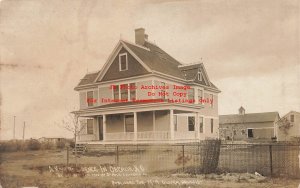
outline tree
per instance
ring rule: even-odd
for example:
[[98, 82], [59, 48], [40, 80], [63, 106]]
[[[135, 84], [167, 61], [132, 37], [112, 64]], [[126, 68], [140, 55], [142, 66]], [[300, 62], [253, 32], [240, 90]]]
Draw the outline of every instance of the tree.
[[286, 136], [288, 135], [288, 131], [293, 125], [288, 119], [287, 117], [284, 117], [280, 119], [277, 123], [279, 130], [281, 130], [285, 135]]
[[71, 114], [70, 114], [63, 119], [62, 122], [61, 126], [67, 130], [73, 133], [75, 145], [74, 149], [75, 153], [75, 164], [77, 167], [77, 149], [76, 145], [77, 139], [80, 133], [84, 128], [84, 126], [81, 126], [80, 122], [79, 121], [79, 115], [77, 113], [73, 113]]

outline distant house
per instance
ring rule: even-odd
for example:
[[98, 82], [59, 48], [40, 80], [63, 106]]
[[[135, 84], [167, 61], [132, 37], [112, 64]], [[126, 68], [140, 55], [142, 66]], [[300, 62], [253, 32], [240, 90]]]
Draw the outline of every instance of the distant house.
[[[300, 113], [295, 111], [290, 111], [290, 112], [283, 116], [276, 124], [276, 132], [278, 141], [291, 141], [297, 137], [299, 138], [300, 136]], [[287, 128], [281, 127], [285, 125], [283, 124], [288, 124], [289, 128]]]
[[220, 138], [224, 140], [244, 141], [251, 140], [271, 140], [271, 138], [276, 136], [275, 124], [279, 119], [279, 113], [277, 112], [250, 113], [245, 113], [245, 109], [240, 106], [238, 114], [224, 115], [219, 115], [220, 125], [219, 123], [220, 131]]
[[44, 142], [45, 143], [46, 142], [55, 144], [62, 141], [66, 141], [68, 139], [64, 138], [58, 138], [54, 137], [48, 138], [50, 137], [46, 138], [48, 137], [42, 137], [37, 140], [42, 143]]
[[97, 73], [86, 74], [75, 88], [79, 95], [80, 110], [73, 112], [79, 115], [81, 124], [83, 128], [76, 142], [88, 144], [118, 144], [155, 143], [153, 142], [164, 143], [193, 142], [206, 139], [218, 138], [219, 123], [218, 110], [218, 94], [220, 91], [210, 80], [202, 62], [191, 64], [182, 64], [168, 54], [155, 44], [148, 41], [148, 36], [143, 28], [135, 29], [135, 44], [124, 40], [119, 41], [104, 65]]

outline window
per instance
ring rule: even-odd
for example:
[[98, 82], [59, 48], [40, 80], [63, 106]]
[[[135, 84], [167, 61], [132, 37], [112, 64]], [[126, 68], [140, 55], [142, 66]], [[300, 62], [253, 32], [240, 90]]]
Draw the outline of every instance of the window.
[[252, 129], [248, 129], [248, 138], [253, 138], [253, 130]]
[[199, 89], [198, 90], [198, 102], [201, 104], [203, 104], [203, 90]]
[[87, 100], [88, 106], [93, 106], [93, 100], [94, 102], [93, 95], [93, 91], [88, 91], [87, 94]]
[[113, 91], [114, 99], [117, 100], [119, 99], [119, 85], [115, 85], [113, 88]]
[[290, 115], [290, 121], [293, 122], [294, 122], [294, 115]]
[[134, 83], [130, 83], [130, 100], [135, 100], [136, 98], [136, 84]]
[[195, 129], [195, 117], [188, 117], [188, 131], [194, 131]]
[[213, 94], [210, 94], [210, 101], [209, 102], [211, 107], [213, 108], [214, 99]]
[[160, 94], [159, 95], [161, 99], [166, 99], [166, 93], [165, 86], [166, 88], [166, 83], [162, 82], [161, 83], [161, 87]]
[[134, 116], [132, 115], [125, 115], [125, 132], [134, 132]]
[[197, 76], [198, 74], [198, 80], [201, 81], [202, 81], [202, 72], [198, 72]]
[[123, 71], [128, 70], [128, 66], [127, 53], [122, 53], [124, 54], [119, 54], [119, 71]]
[[173, 116], [174, 126], [174, 131], [177, 131], [177, 115], [175, 115]]
[[87, 134], [93, 134], [93, 119], [87, 119]]
[[194, 100], [194, 89], [192, 88], [191, 87], [188, 91], [188, 100]]
[[121, 100], [128, 100], [128, 85], [127, 84], [123, 84], [121, 85], [120, 86], [121, 96]]
[[213, 133], [214, 129], [214, 123], [212, 118], [211, 120], [211, 133]]
[[199, 132], [202, 133], [203, 133], [203, 117], [199, 117]]

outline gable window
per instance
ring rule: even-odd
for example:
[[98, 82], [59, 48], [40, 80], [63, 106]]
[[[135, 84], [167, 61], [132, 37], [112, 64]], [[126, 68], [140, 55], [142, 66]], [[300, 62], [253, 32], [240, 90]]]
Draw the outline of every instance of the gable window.
[[119, 85], [114, 85], [113, 90], [114, 101], [115, 100], [119, 100]]
[[123, 54], [119, 54], [119, 71], [123, 71], [128, 70], [128, 64], [127, 53], [121, 53]]
[[294, 122], [294, 115], [290, 115], [290, 121], [293, 122]]
[[195, 129], [195, 117], [191, 116], [189, 117], [188, 118], [188, 131], [194, 131]]
[[203, 133], [203, 117], [199, 117], [199, 132], [202, 133]]
[[213, 133], [214, 129], [214, 122], [212, 118], [211, 120], [211, 133]]
[[197, 74], [199, 82], [200, 81], [202, 81], [202, 72], [198, 72]]
[[121, 100], [128, 100], [128, 85], [127, 84], [123, 84], [121, 85], [120, 86], [121, 96]]
[[174, 131], [177, 131], [177, 115], [175, 115], [173, 116], [174, 124]]
[[131, 101], [136, 99], [136, 84], [134, 83], [130, 83], [130, 88], [129, 86], [130, 90], [130, 99]]
[[125, 115], [125, 132], [134, 132], [134, 116], [132, 115]]
[[93, 134], [93, 119], [87, 119], [87, 134]]
[[199, 89], [198, 90], [198, 103], [203, 104], [203, 90]]
[[88, 91], [87, 94], [87, 102], [89, 107], [92, 106], [93, 106], [93, 100], [94, 102], [93, 95], [93, 91]]

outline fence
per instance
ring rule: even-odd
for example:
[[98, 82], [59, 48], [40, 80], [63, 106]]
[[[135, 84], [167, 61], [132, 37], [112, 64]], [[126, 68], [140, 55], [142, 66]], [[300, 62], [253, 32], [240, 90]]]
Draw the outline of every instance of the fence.
[[266, 176], [277, 176], [300, 177], [299, 168], [299, 145], [277, 144], [219, 144], [216, 142], [199, 142], [201, 143], [196, 143], [180, 145], [129, 145], [97, 146], [88, 146], [88, 151], [100, 152], [104, 155], [111, 155], [114, 159], [112, 163], [120, 166], [133, 165], [143, 165], [147, 172], [152, 173], [179, 173], [183, 172], [192, 173], [229, 172], [252, 173], [257, 172]]

